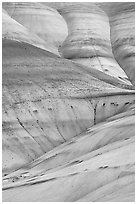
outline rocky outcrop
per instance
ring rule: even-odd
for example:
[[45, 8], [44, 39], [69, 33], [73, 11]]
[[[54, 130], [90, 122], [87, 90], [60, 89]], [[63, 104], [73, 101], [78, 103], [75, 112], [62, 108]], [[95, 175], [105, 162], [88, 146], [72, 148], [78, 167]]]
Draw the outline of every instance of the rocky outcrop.
[[77, 4], [73, 3], [75, 4], [69, 5], [65, 4], [63, 8], [63, 5], [59, 10], [61, 14], [65, 19], [67, 23], [68, 27], [68, 36], [62, 46], [62, 52], [64, 57], [85, 65], [91, 68], [97, 69], [110, 75], [119, 78], [119, 79], [127, 82], [126, 79], [127, 78], [125, 74], [121, 68], [115, 60], [112, 51], [110, 37], [110, 30], [109, 19], [106, 13], [94, 3], [90, 4]]
[[[59, 55], [58, 51], [58, 47], [60, 46], [65, 39], [67, 35], [67, 26], [65, 21], [61, 15], [55, 10], [49, 7], [41, 5], [40, 3], [15, 3], [11, 3], [7, 2], [9, 3], [3, 3], [3, 7], [7, 12], [11, 18], [15, 20], [20, 24], [26, 28], [31, 35], [34, 35], [41, 40], [42, 44], [47, 44], [53, 49], [55, 53]], [[3, 27], [9, 29], [9, 25], [4, 24]]]

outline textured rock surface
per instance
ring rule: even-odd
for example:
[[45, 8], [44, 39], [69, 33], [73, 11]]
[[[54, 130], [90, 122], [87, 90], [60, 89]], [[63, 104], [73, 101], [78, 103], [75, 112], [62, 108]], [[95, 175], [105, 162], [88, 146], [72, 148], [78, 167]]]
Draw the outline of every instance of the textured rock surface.
[[110, 18], [111, 34], [111, 38], [112, 48], [115, 58], [120, 65], [126, 73], [132, 83], [135, 85], [135, 4], [136, 3], [132, 2], [131, 3], [127, 2], [128, 3], [115, 3], [110, 6], [108, 5], [109, 6], [109, 10], [108, 10]]
[[109, 19], [106, 13], [100, 8], [96, 4], [92, 4], [86, 3], [88, 4], [78, 4], [66, 5], [62, 6], [59, 10], [61, 14], [65, 19], [68, 25], [69, 34], [62, 46], [62, 52], [64, 57], [93, 68], [95, 68], [110, 75], [117, 77], [123, 80], [127, 78], [125, 74], [117, 62], [116, 62], [112, 53], [110, 35], [110, 30]]
[[[49, 7], [41, 5], [40, 3], [35, 3], [31, 2], [33, 3], [3, 3], [3, 6], [10, 16], [20, 24], [24, 26], [30, 33], [36, 35], [43, 43], [48, 44], [52, 49], [54, 53], [59, 54], [58, 52], [58, 48], [62, 43], [65, 39], [67, 35], [67, 26], [65, 21], [61, 15], [55, 10]], [[9, 25], [3, 25], [4, 28], [8, 27], [9, 30]]]
[[[89, 58], [93, 56], [94, 57], [98, 56], [98, 55], [103, 57], [105, 56], [110, 57], [111, 55], [111, 46], [109, 40], [109, 24], [107, 15], [100, 9], [95, 5], [93, 3], [91, 7], [87, 6], [83, 6], [80, 4], [73, 5], [64, 7], [61, 11], [61, 13], [64, 17], [68, 23], [69, 35], [64, 46], [63, 53], [66, 58]], [[96, 51], [96, 47], [98, 47], [97, 53]]]
[[[125, 75], [121, 71], [121, 67], [129, 78], [132, 83], [135, 83], [135, 76], [134, 72], [135, 68], [135, 48], [134, 50], [135, 44], [135, 3], [133, 2], [103, 3], [80, 3], [80, 6], [76, 3], [67, 2], [63, 3], [55, 3], [45, 2], [45, 4], [57, 9], [65, 18], [68, 24], [69, 31], [69, 35], [64, 44], [63, 49], [64, 56], [68, 58], [72, 57], [74, 61], [75, 60], [90, 67], [94, 67], [95, 62], [96, 64], [96, 68], [109, 74], [116, 75], [117, 77], [122, 76], [125, 80]], [[98, 59], [95, 58], [93, 62], [92, 56], [96, 55], [97, 52]], [[112, 57], [110, 58], [104, 59], [104, 52], [107, 56]], [[111, 51], [110, 47], [112, 43], [112, 50], [114, 55], [115, 56], [111, 55]], [[99, 47], [99, 42], [106, 46]], [[101, 40], [96, 42], [97, 37]], [[86, 42], [81, 44], [81, 40]], [[74, 52], [74, 57], [70, 54]], [[97, 26], [101, 23], [100, 27]], [[83, 52], [85, 48], [86, 52]], [[88, 53], [90, 48], [90, 54]], [[79, 56], [83, 58], [81, 60]], [[83, 49], [81, 49], [83, 45]], [[115, 62], [114, 57], [116, 60]], [[86, 23], [83, 22], [86, 21]]]
[[[122, 35], [118, 28], [118, 20], [114, 23], [114, 17], [119, 18], [117, 4], [105, 3], [83, 3], [80, 5], [76, 3], [58, 3], [47, 2], [43, 3], [4, 3], [3, 18], [3, 27], [2, 56], [3, 76], [2, 80], [3, 86], [2, 94], [3, 100], [2, 110], [3, 117], [2, 129], [3, 127], [3, 201], [10, 201], [14, 202], [21, 201], [33, 202], [38, 201], [74, 201], [120, 201], [134, 201], [134, 99], [134, 88], [131, 84], [122, 70], [125, 62], [121, 57], [115, 57], [116, 49], [115, 44], [117, 39], [121, 41]], [[59, 57], [58, 49], [61, 54], [60, 46], [62, 42], [62, 52], [71, 55], [70, 59], [66, 59]], [[128, 4], [118, 4], [121, 10], [129, 11]], [[66, 19], [68, 26], [68, 36], [63, 44], [67, 30], [65, 22], [59, 13]], [[124, 58], [130, 65], [131, 57]], [[56, 30], [61, 26], [61, 28], [56, 36]], [[96, 57], [93, 47], [94, 45], [97, 53]], [[130, 72], [126, 72], [130, 79]], [[86, 44], [85, 45], [80, 47], [80, 43]], [[124, 45], [120, 45], [121, 51]], [[89, 66], [89, 61], [93, 66]], [[87, 28], [90, 30], [87, 34]], [[135, 69], [132, 67], [131, 72]], [[122, 53], [126, 56], [126, 52]]]

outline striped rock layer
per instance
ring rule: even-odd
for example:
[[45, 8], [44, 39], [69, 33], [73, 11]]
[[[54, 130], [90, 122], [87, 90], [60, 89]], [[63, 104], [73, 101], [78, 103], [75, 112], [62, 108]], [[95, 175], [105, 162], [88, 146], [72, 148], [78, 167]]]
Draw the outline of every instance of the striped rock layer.
[[[65, 56], [88, 66], [96, 68], [109, 74], [114, 74], [114, 72], [117, 77], [117, 72], [121, 73], [120, 66], [126, 74], [134, 86], [135, 84], [135, 2], [114, 2], [108, 3], [110, 2], [102, 3], [104, 2], [94, 3], [83, 3], [69, 2], [56, 2], [52, 3], [48, 2], [42, 3], [45, 5], [47, 5], [58, 10], [65, 18], [67, 22], [69, 30], [69, 35], [65, 42], [64, 46], [62, 51]], [[95, 53], [94, 49], [96, 40], [99, 36], [98, 42], [102, 41], [102, 45], [105, 45], [105, 50], [108, 43], [111, 49], [107, 55], [111, 55], [111, 50], [114, 56], [111, 58], [116, 58], [114, 59], [107, 58], [103, 63], [99, 66], [95, 59], [92, 64], [91, 60], [92, 56], [98, 55], [100, 57], [99, 49], [97, 48]], [[120, 78], [125, 79], [126, 76], [119, 76]], [[90, 46], [91, 56], [89, 53], [89, 48]], [[98, 26], [100, 22], [100, 32]], [[95, 33], [98, 28], [99, 33]], [[81, 41], [81, 39], [83, 43], [80, 47]], [[104, 47], [102, 46], [101, 50], [104, 50]], [[89, 42], [87, 47], [86, 42]], [[83, 38], [85, 34], [86, 39]], [[106, 32], [105, 37], [103, 34]], [[84, 18], [86, 19], [84, 24]], [[81, 51], [84, 47], [83, 52]], [[109, 20], [109, 25], [107, 24]], [[78, 22], [78, 26], [76, 22]], [[102, 61], [100, 58], [100, 62]]]
[[62, 46], [62, 52], [64, 57], [85, 65], [91, 68], [97, 69], [108, 74], [116, 77], [128, 83], [126, 80], [127, 78], [126, 74], [123, 71], [114, 58], [112, 51], [110, 37], [110, 30], [109, 19], [106, 13], [100, 8], [96, 5], [92, 3], [93, 4], [77, 4], [67, 5], [60, 9], [60, 13], [65, 19], [67, 23], [68, 27], [68, 36]]
[[110, 18], [111, 36], [112, 49], [115, 58], [119, 64], [125, 72], [132, 83], [134, 86], [135, 84], [135, 3], [131, 2], [132, 3], [126, 2], [128, 3], [118, 3], [108, 4], [108, 8], [103, 6], [104, 10], [106, 9], [106, 12], [108, 12], [109, 20]]

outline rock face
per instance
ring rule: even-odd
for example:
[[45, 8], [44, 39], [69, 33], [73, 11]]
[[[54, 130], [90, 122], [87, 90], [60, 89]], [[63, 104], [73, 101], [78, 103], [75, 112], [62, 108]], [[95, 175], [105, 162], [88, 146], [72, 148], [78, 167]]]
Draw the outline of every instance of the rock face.
[[[106, 14], [94, 4], [92, 4], [92, 7], [84, 6], [83, 7], [80, 3], [75, 5], [67, 6], [62, 9], [61, 13], [64, 17], [68, 23], [69, 35], [65, 42], [66, 46], [64, 45], [63, 53], [64, 57], [72, 59], [75, 58], [87, 58], [99, 56], [106, 57], [106, 56], [110, 57], [112, 53], [108, 51], [111, 51], [111, 46], [109, 40], [109, 27], [108, 18]], [[96, 52], [96, 47], [98, 47], [97, 51]], [[95, 21], [92, 20], [95, 19]], [[105, 27], [106, 29], [103, 28]]]
[[[67, 35], [67, 26], [62, 16], [55, 10], [49, 7], [41, 5], [40, 3], [3, 3], [3, 6], [10, 16], [20, 24], [24, 26], [30, 33], [36, 35], [43, 43], [44, 44], [50, 44], [48, 45], [52, 47], [54, 53], [59, 54], [58, 52], [58, 48], [62, 43], [65, 39]], [[4, 28], [8, 27], [9, 29], [9, 26], [3, 25]]]
[[[118, 19], [118, 5], [109, 3], [53, 3], [53, 8], [51, 2], [47, 3], [3, 3], [3, 11], [2, 70], [2, 93], [3, 103], [2, 107], [3, 153], [3, 201], [24, 202], [42, 202], [53, 201], [60, 202], [89, 201], [93, 202], [98, 201], [104, 202], [111, 201], [134, 201], [134, 119], [134, 97], [135, 93], [134, 88], [123, 71], [124, 60], [119, 66], [117, 61], [124, 58], [116, 59], [115, 55], [116, 49], [124, 49], [115, 47], [114, 31], [113, 28], [118, 29], [113, 20], [116, 15]], [[116, 37], [121, 43], [121, 38], [117, 30]], [[68, 35], [66, 39], [65, 38], [67, 31], [66, 25], [68, 25]], [[120, 8], [125, 10], [123, 4], [119, 4]], [[65, 58], [58, 56], [62, 52]], [[126, 60], [130, 63], [130, 56]], [[63, 20], [63, 16], [67, 23]], [[92, 66], [87, 63], [90, 62]]]
[[110, 36], [110, 30], [109, 19], [106, 13], [94, 3], [90, 4], [75, 4], [63, 6], [59, 10], [61, 14], [65, 19], [68, 25], [68, 36], [62, 46], [62, 51], [64, 58], [71, 59], [77, 62], [85, 65], [99, 70], [108, 74], [124, 80], [127, 78], [125, 74], [121, 68], [115, 60], [112, 52]]
[[[113, 2], [101, 3], [103, 2], [95, 3], [80, 3], [80, 7], [78, 3], [66, 2], [56, 3], [58, 2], [46, 2], [42, 4], [44, 4], [57, 9], [65, 18], [68, 24], [69, 30], [69, 35], [64, 44], [63, 49], [64, 56], [68, 57], [66, 58], [72, 57], [72, 59], [91, 67], [96, 63], [95, 67], [102, 71], [112, 74], [118, 75], [118, 72], [122, 75], [120, 68], [121, 67], [129, 78], [133, 85], [135, 85], [135, 2]], [[102, 45], [111, 44], [111, 48], [107, 54], [112, 57], [111, 61], [110, 57], [105, 64], [105, 60], [100, 60], [102, 66], [97, 66], [98, 63], [94, 60], [93, 64], [91, 58], [91, 57], [95, 55], [92, 45], [95, 47], [94, 38], [95, 40], [96, 30], [98, 30], [97, 37], [102, 41]], [[99, 43], [97, 43], [96, 53], [104, 49], [103, 45], [99, 51], [98, 49]], [[75, 51], [74, 56], [71, 56], [70, 51]], [[97, 25], [100, 23], [101, 24], [100, 31]], [[88, 51], [90, 48], [92, 55], [90, 55]], [[111, 56], [111, 49], [114, 56]], [[87, 41], [90, 46], [86, 46]], [[115, 58], [118, 63], [117, 64], [113, 58]], [[104, 70], [107, 66], [108, 71]], [[81, 44], [81, 40], [85, 43]], [[82, 51], [81, 47], [85, 47]], [[125, 78], [124, 73], [122, 78]], [[84, 17], [86, 22], [84, 24]], [[75, 55], [79, 57], [74, 58]], [[82, 18], [80, 17], [82, 12]], [[107, 24], [109, 20], [109, 25]], [[110, 32], [110, 37], [108, 36]], [[92, 38], [92, 43], [90, 42]], [[105, 45], [105, 50], [107, 48]], [[87, 55], [89, 57], [87, 60]], [[102, 35], [105, 33], [105, 36]], [[86, 52], [83, 50], [86, 49]], [[105, 25], [104, 27], [101, 25]], [[98, 58], [99, 60], [100, 54]], [[91, 29], [94, 28], [94, 30]], [[107, 65], [110, 64], [110, 66]]]
[[112, 48], [114, 55], [115, 58], [119, 64], [123, 69], [126, 73], [133, 85], [135, 85], [135, 3], [130, 3], [126, 2], [128, 3], [116, 3], [112, 4], [109, 10], [111, 31], [111, 38]]

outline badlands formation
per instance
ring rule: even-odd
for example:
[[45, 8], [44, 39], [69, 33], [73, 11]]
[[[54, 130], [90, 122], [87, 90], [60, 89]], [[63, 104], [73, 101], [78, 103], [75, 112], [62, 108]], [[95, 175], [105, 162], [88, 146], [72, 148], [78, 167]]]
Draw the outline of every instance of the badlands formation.
[[2, 101], [3, 155], [3, 202], [46, 202], [50, 201], [57, 202], [109, 202], [129, 202], [135, 200], [134, 155], [134, 139], [135, 135], [134, 128], [135, 124], [134, 87], [135, 83], [134, 76], [135, 71], [134, 28], [134, 3], [61, 3], [57, 2], [33, 3], [7, 3], [3, 4], [2, 33], [2, 61], [3, 87], [2, 91], [3, 97]]

